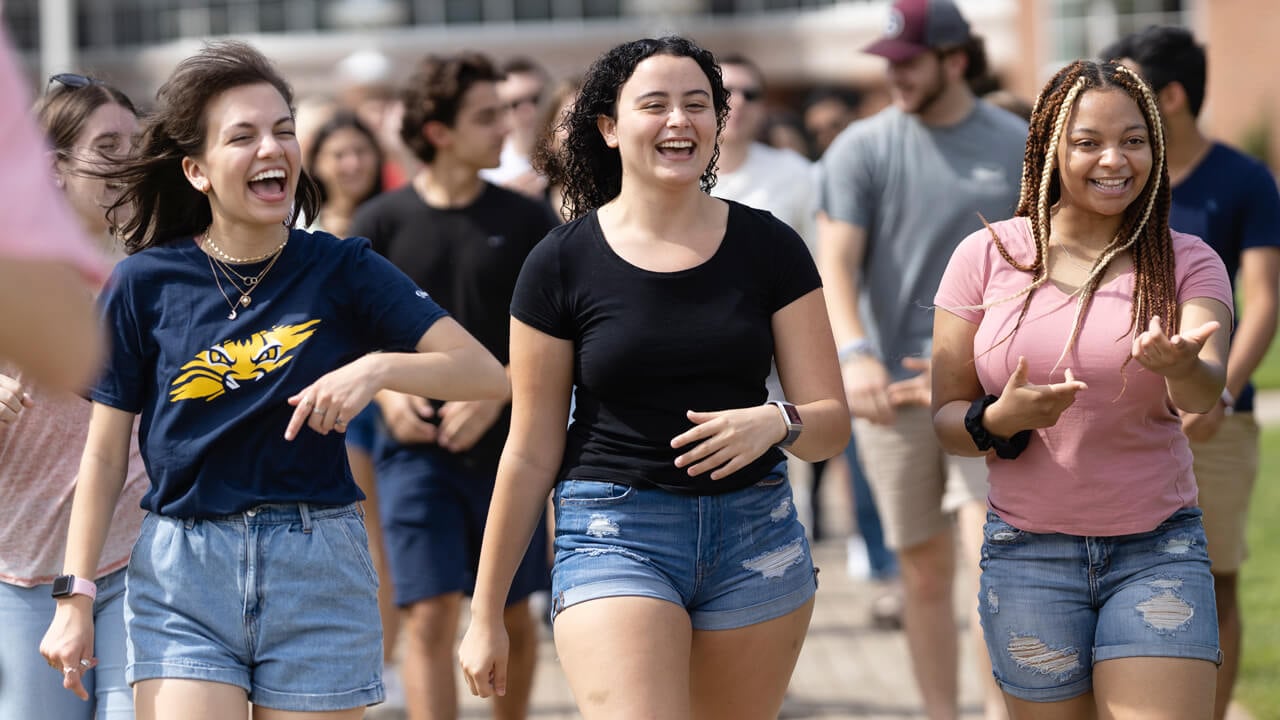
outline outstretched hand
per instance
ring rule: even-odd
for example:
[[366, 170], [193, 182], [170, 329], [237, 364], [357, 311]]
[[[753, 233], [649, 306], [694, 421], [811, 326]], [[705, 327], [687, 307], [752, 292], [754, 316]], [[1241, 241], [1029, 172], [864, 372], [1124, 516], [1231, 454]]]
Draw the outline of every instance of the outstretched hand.
[[1204, 344], [1220, 327], [1219, 321], [1209, 321], [1197, 328], [1170, 337], [1166, 335], [1160, 316], [1152, 316], [1148, 329], [1136, 337], [1132, 344], [1131, 354], [1142, 366], [1167, 378], [1179, 378], [1191, 372], [1199, 361], [1199, 354]]
[[786, 426], [777, 408], [771, 405], [712, 412], [687, 411], [687, 417], [696, 426], [671, 440], [671, 447], [676, 449], [693, 445], [675, 459], [675, 466], [686, 470], [691, 477], [711, 471], [711, 480], [719, 480], [725, 478], [758, 458], [771, 447], [786, 438]]
[[1076, 380], [1070, 367], [1065, 372], [1064, 382], [1044, 385], [1033, 384], [1029, 381], [1027, 360], [1020, 355], [1016, 368], [1009, 379], [999, 399], [987, 409], [984, 421], [988, 431], [1002, 437], [1010, 437], [1020, 430], [1046, 428], [1055, 425], [1063, 412], [1074, 403], [1077, 393], [1088, 388], [1086, 383]]

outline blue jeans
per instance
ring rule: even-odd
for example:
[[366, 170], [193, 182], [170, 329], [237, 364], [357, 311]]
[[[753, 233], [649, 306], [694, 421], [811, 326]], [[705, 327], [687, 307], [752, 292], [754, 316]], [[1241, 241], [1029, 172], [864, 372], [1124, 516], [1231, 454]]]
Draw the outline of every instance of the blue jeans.
[[804, 529], [797, 517], [783, 462], [753, 487], [716, 496], [685, 496], [658, 489], [641, 489], [602, 480], [562, 480], [554, 492], [556, 519], [555, 561], [552, 573], [553, 616], [575, 604], [604, 597], [639, 596], [666, 600], [687, 609], [695, 630], [720, 630], [744, 627], [786, 615], [804, 605], [816, 591], [816, 575]]
[[885, 546], [878, 510], [869, 485], [858, 458], [856, 437], [851, 436], [845, 450], [845, 456], [849, 469], [857, 531], [864, 540], [867, 550], [872, 579], [881, 580], [896, 577], [898, 573], [898, 565], [896, 555]]
[[1088, 537], [1024, 532], [988, 512], [982, 556], [979, 611], [996, 681], [1006, 693], [1025, 700], [1043, 702], [1067, 700], [1092, 690], [1092, 664], [1105, 660], [1132, 657], [1169, 657], [1221, 662], [1214, 591], [1199, 508], [1181, 509], [1152, 531], [1115, 537]]
[[383, 702], [381, 628], [376, 596], [377, 578], [369, 555], [367, 535], [358, 505], [314, 506], [302, 504], [271, 504], [237, 514], [189, 521], [148, 513], [129, 564], [126, 618], [129, 640], [128, 679], [132, 683], [161, 677], [224, 683], [244, 688], [252, 704], [283, 710], [318, 712], [348, 709]]
[[94, 605], [96, 667], [83, 673], [82, 683], [90, 696], [89, 702], [82, 701], [62, 686], [63, 677], [58, 669], [50, 668], [39, 652], [39, 644], [54, 616], [56, 602], [50, 595], [50, 584], [27, 588], [0, 582], [0, 625], [3, 629], [0, 644], [0, 719], [53, 718], [60, 720], [132, 720], [134, 716], [132, 691], [125, 679], [126, 644], [124, 615], [125, 571], [119, 570], [97, 580], [98, 593]]

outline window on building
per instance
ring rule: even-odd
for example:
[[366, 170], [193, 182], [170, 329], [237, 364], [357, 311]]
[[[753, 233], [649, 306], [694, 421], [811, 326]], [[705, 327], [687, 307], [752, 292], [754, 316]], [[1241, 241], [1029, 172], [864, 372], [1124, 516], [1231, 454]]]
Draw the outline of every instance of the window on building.
[[1052, 71], [1069, 61], [1083, 57], [1094, 57], [1107, 45], [1124, 35], [1151, 25], [1168, 25], [1191, 26], [1194, 0], [1043, 0], [1048, 4], [1047, 22]]

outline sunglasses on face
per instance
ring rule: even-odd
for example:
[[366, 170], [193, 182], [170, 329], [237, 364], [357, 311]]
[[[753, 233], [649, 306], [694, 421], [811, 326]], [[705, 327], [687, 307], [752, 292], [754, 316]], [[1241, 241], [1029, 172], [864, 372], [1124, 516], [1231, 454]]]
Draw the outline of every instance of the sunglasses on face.
[[61, 73], [53, 75], [49, 78], [47, 92], [52, 90], [55, 85], [68, 89], [78, 89], [93, 85], [100, 84], [100, 81], [87, 76], [73, 73]]
[[738, 89], [732, 88], [724, 88], [734, 97], [739, 97], [748, 102], [755, 102], [760, 100], [764, 93], [758, 88], [742, 88]]

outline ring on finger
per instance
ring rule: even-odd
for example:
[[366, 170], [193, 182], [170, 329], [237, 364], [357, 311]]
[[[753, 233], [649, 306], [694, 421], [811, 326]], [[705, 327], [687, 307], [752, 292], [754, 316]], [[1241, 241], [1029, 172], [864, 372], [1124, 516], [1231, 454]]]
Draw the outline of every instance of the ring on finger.
[[64, 675], [70, 675], [78, 671], [78, 668], [74, 666], [65, 666], [61, 669]]
[[91, 665], [91, 660], [82, 658], [79, 662], [82, 667], [87, 668]]
[[335, 419], [334, 424], [337, 425], [343, 425], [347, 424], [347, 421], [343, 418], [339, 416]]
[[326, 409], [318, 407], [315, 407], [312, 412], [315, 414], [322, 416], [326, 413]]

